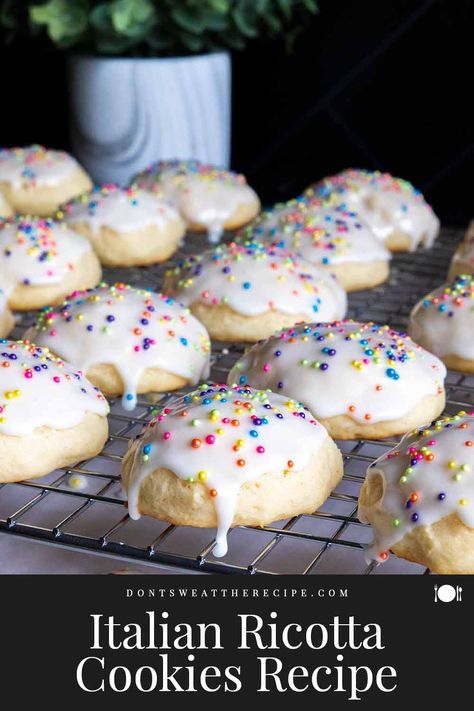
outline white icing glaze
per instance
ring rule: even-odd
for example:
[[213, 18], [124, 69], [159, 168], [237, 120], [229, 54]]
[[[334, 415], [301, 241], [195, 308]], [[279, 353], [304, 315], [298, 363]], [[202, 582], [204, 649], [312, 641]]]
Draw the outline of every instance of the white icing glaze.
[[177, 207], [184, 219], [189, 223], [203, 226], [208, 230], [209, 241], [214, 242], [219, 241], [226, 223], [240, 206], [258, 203], [258, 197], [246, 182], [244, 176], [195, 161], [164, 161], [153, 164], [134, 178], [140, 188], [153, 191]]
[[215, 505], [218, 525], [214, 555], [223, 556], [227, 551], [227, 533], [233, 519], [239, 490], [245, 482], [257, 479], [266, 473], [288, 470], [299, 471], [305, 468], [311, 457], [328, 438], [326, 430], [316, 422], [307, 410], [280, 395], [257, 391], [250, 388], [230, 388], [219, 385], [202, 385], [194, 393], [175, 400], [144, 431], [140, 437], [132, 443], [133, 463], [128, 485], [128, 507], [130, 516], [135, 519], [139, 517], [138, 500], [141, 483], [157, 468], [168, 468], [182, 480], [202, 482], [207, 487]]
[[405, 436], [398, 445], [373, 463], [368, 469], [367, 478], [378, 477], [382, 484], [381, 499], [363, 505], [359, 503], [359, 517], [362, 522], [373, 524], [374, 540], [368, 550], [369, 559], [384, 560], [387, 556], [387, 551], [417, 527], [432, 525], [455, 512], [466, 526], [474, 529], [474, 417], [462, 414], [449, 418], [444, 418], [422, 430], [417, 430]]
[[203, 254], [183, 260], [171, 274], [176, 297], [187, 305], [199, 302], [210, 306], [227, 305], [236, 312], [248, 316], [255, 316], [273, 310], [277, 310], [287, 314], [303, 314], [312, 319], [330, 320], [343, 317], [346, 311], [347, 301], [346, 293], [330, 273], [303, 260], [297, 259], [284, 250], [259, 243], [232, 244], [220, 246]]
[[0, 314], [3, 314], [7, 309], [7, 298], [2, 288], [0, 288]]
[[319, 418], [328, 418], [345, 414], [358, 422], [371, 423], [394, 420], [404, 416], [426, 396], [442, 394], [446, 369], [442, 362], [413, 342], [410, 338], [384, 326], [347, 321], [331, 324], [307, 324], [284, 330], [252, 347], [229, 373], [228, 382], [260, 388], [270, 388], [302, 402]]
[[282, 205], [277, 205], [271, 210], [265, 213], [247, 228], [242, 231], [245, 237], [270, 242], [296, 253], [315, 265], [329, 268], [333, 265], [358, 262], [388, 261], [391, 257], [390, 253], [367, 225], [359, 217], [356, 213], [341, 206], [331, 207], [323, 207], [321, 201], [308, 198], [300, 197]]
[[57, 284], [62, 282], [67, 274], [74, 269], [77, 263], [85, 253], [91, 250], [88, 240], [71, 230], [65, 225], [47, 218], [25, 217], [16, 217], [5, 222], [0, 229], [0, 279], [5, 292], [8, 297], [18, 284], [41, 285]]
[[421, 193], [414, 188], [408, 181], [396, 178], [387, 173], [373, 172], [362, 170], [349, 169], [338, 174], [324, 179], [307, 190], [307, 194], [324, 200], [329, 199], [332, 204], [342, 204], [358, 213], [380, 239], [384, 241], [395, 232], [402, 232], [409, 237], [411, 252], [420, 244], [431, 247], [439, 231], [439, 221], [432, 209], [425, 201]]
[[33, 432], [36, 428], [44, 426], [59, 430], [70, 428], [82, 423], [87, 413], [95, 413], [105, 417], [109, 410], [107, 402], [101, 393], [85, 378], [83, 374], [50, 354], [47, 349], [43, 349], [25, 342], [17, 342], [0, 339], [0, 434], [12, 436], [24, 436]]
[[208, 377], [210, 344], [206, 329], [189, 311], [168, 297], [122, 284], [111, 286], [104, 284], [92, 290], [74, 293], [61, 307], [49, 307], [41, 312], [34, 331], [27, 331], [28, 337], [39, 345], [47, 347], [55, 353], [86, 373], [93, 365], [110, 364], [115, 366], [124, 384], [123, 407], [128, 410], [135, 408], [138, 383], [143, 372], [148, 368], [159, 368], [183, 378], [194, 386], [203, 378]]
[[152, 225], [164, 230], [170, 221], [181, 221], [179, 214], [171, 205], [148, 191], [132, 188], [121, 188], [115, 185], [105, 185], [95, 189], [68, 203], [63, 209], [65, 216], [65, 221], [73, 225], [77, 223], [86, 223], [95, 234], [104, 226], [118, 232], [130, 232], [142, 229]]
[[79, 167], [75, 159], [65, 152], [45, 149], [43, 146], [34, 145], [24, 148], [0, 149], [0, 182], [5, 182], [18, 189], [25, 185], [30, 186], [54, 186], [66, 179]]
[[472, 335], [474, 331], [474, 275], [460, 275], [449, 283], [441, 286], [422, 299], [414, 308], [410, 316], [409, 329], [412, 336], [415, 340], [419, 340], [431, 351], [440, 357], [452, 355], [467, 359], [474, 359], [474, 339]]

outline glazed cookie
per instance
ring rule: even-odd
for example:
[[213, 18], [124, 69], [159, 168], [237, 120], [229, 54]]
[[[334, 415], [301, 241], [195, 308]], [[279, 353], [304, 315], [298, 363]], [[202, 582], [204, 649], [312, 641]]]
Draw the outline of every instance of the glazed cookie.
[[464, 241], [467, 242], [474, 241], [474, 220], [471, 220], [464, 236]]
[[12, 208], [4, 197], [1, 191], [0, 192], [0, 221], [11, 216], [13, 214], [13, 210]]
[[458, 247], [451, 260], [448, 275], [448, 279], [451, 280], [460, 275], [468, 275], [474, 273], [474, 242], [463, 242]]
[[421, 193], [412, 186], [409, 182], [378, 171], [350, 169], [326, 178], [307, 189], [306, 194], [338, 204], [342, 203], [349, 209], [355, 210], [390, 251], [414, 251], [418, 246], [431, 247], [439, 232], [439, 221], [432, 209], [426, 202]]
[[296, 253], [312, 264], [329, 270], [333, 273], [344, 288], [349, 291], [374, 287], [382, 283], [388, 278], [390, 253], [372, 231], [355, 213], [342, 206], [324, 207], [319, 200], [303, 197], [292, 200], [265, 213], [242, 231], [248, 238], [272, 243]]
[[43, 476], [57, 468], [69, 466], [98, 454], [105, 444], [108, 434], [107, 414], [108, 405], [102, 394], [81, 374], [43, 349], [29, 343], [2, 340], [0, 342], [0, 482], [4, 483]]
[[441, 358], [448, 368], [455, 370], [474, 373], [474, 275], [459, 275], [447, 284], [441, 286], [422, 299], [411, 312], [409, 324], [409, 332], [413, 338], [423, 346]]
[[175, 208], [149, 192], [133, 188], [124, 189], [114, 185], [103, 185], [65, 205], [57, 215], [59, 219], [63, 216], [72, 229], [85, 236], [91, 243], [102, 264], [109, 266], [141, 266], [166, 260], [176, 251], [185, 232], [185, 225]]
[[393, 449], [370, 466], [359, 497], [359, 517], [361, 521], [372, 524], [374, 539], [368, 550], [368, 558], [380, 561], [386, 560], [390, 549], [399, 557], [424, 565], [439, 574], [474, 574], [474, 416], [460, 413], [455, 416], [442, 419], [408, 435]]
[[464, 241], [459, 244], [451, 260], [447, 278], [450, 280], [459, 275], [474, 274], [474, 226], [472, 222], [466, 233]]
[[63, 151], [49, 150], [37, 144], [24, 148], [0, 149], [0, 190], [9, 204], [19, 213], [46, 216], [50, 216], [63, 203], [92, 188], [91, 180], [73, 157]]
[[311, 321], [315, 319], [330, 320], [344, 316], [347, 304], [346, 294], [335, 278], [327, 271], [316, 267], [302, 259], [297, 259], [281, 249], [259, 243], [221, 245], [201, 255], [185, 259], [172, 271], [168, 273], [165, 283], [165, 291], [174, 295], [192, 311], [206, 326], [212, 338], [221, 340], [255, 342], [263, 337], [268, 337], [278, 329], [303, 321]]
[[61, 302], [66, 295], [77, 289], [94, 287], [101, 279], [101, 270], [99, 262], [88, 241], [82, 236], [73, 232], [65, 225], [46, 218], [34, 218], [18, 216], [3, 223], [0, 229], [0, 281], [11, 308], [18, 310], [27, 310], [40, 308], [48, 304]]
[[270, 388], [304, 403], [335, 439], [354, 439], [359, 437], [377, 439], [404, 433], [439, 416], [445, 405], [444, 379], [446, 370], [442, 362], [416, 344], [407, 336], [381, 325], [347, 321], [330, 324], [304, 324], [278, 333], [250, 349], [229, 373], [228, 384], [250, 385], [257, 388]]
[[210, 242], [217, 242], [221, 238], [223, 231], [237, 229], [254, 218], [260, 210], [260, 203], [257, 195], [247, 183], [245, 176], [192, 160], [187, 161], [173, 160], [154, 163], [134, 178], [139, 187], [152, 191], [175, 205], [191, 230], [207, 231]]
[[141, 436], [131, 443], [123, 462], [122, 479], [128, 494], [129, 515], [135, 519], [141, 514], [147, 514], [174, 524], [201, 527], [217, 527], [216, 546], [213, 552], [219, 558], [227, 552], [227, 532], [232, 525], [262, 526], [271, 522], [316, 510], [327, 498], [342, 477], [342, 458], [340, 452], [323, 427], [315, 421], [309, 411], [285, 397], [248, 388], [213, 385], [203, 385], [193, 393], [173, 401], [144, 431]]
[[5, 338], [9, 334], [12, 329], [14, 325], [14, 318], [11, 312], [8, 307], [7, 299], [2, 289], [0, 287], [0, 338]]
[[129, 411], [135, 407], [137, 393], [162, 392], [178, 389], [189, 384], [195, 385], [208, 376], [210, 344], [206, 330], [186, 309], [168, 297], [122, 284], [111, 286], [103, 284], [93, 290], [74, 293], [60, 308], [49, 307], [42, 311], [34, 329], [30, 329], [24, 336], [40, 345], [44, 346], [85, 373], [92, 383], [109, 396], [123, 395], [122, 406]]

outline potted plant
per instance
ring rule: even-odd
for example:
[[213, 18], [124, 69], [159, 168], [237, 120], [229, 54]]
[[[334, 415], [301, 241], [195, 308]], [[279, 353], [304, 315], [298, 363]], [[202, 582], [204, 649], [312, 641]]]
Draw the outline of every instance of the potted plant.
[[195, 158], [225, 167], [229, 164], [231, 105], [231, 50], [243, 50], [248, 42], [263, 38], [281, 37], [290, 45], [309, 14], [318, 11], [315, 0], [52, 0], [39, 1], [0, 0], [0, 24], [8, 40], [25, 33], [34, 41], [45, 42], [61, 50], [69, 50], [69, 89], [71, 105], [71, 136], [76, 155], [96, 181], [126, 183], [134, 173], [155, 159]]

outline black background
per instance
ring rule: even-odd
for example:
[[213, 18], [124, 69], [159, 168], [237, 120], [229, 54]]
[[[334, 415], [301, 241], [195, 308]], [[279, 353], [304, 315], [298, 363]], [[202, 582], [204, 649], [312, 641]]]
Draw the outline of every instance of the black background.
[[[254, 701], [264, 705], [277, 700], [286, 707], [337, 709], [346, 708], [348, 695], [340, 693], [255, 693], [258, 686], [257, 656], [278, 656], [287, 668], [302, 665], [312, 669], [318, 665], [337, 666], [336, 651], [330, 644], [323, 650], [239, 651], [239, 614], [259, 614], [269, 623], [271, 610], [277, 612], [280, 626], [295, 621], [304, 626], [317, 622], [328, 625], [337, 614], [343, 622], [352, 614], [358, 623], [376, 623], [382, 626], [383, 651], [343, 651], [345, 665], [367, 665], [375, 672], [380, 666], [391, 665], [397, 670], [398, 688], [393, 693], [367, 692], [354, 708], [375, 709], [414, 709], [419, 705], [441, 708], [457, 699], [464, 704], [471, 696], [471, 656], [465, 642], [471, 627], [474, 584], [473, 577], [383, 576], [367, 578], [350, 576], [324, 576], [303, 579], [299, 576], [285, 576], [277, 579], [251, 578], [160, 576], [44, 577], [8, 576], [2, 578], [2, 650], [9, 660], [4, 662], [2, 676], [2, 702], [6, 707], [24, 705], [23, 692], [53, 709], [75, 707], [74, 702], [81, 702], [93, 709], [104, 709], [104, 701], [113, 702], [114, 708], [129, 708], [132, 701], [136, 708], [188, 708], [197, 701], [201, 707], [222, 709], [222, 703], [239, 708]], [[155, 610], [158, 625], [163, 610], [169, 611], [169, 626], [179, 623], [216, 622], [221, 625], [224, 651], [195, 651], [196, 667], [242, 665], [243, 690], [237, 693], [139, 693], [86, 693], [78, 688], [75, 677], [77, 665], [85, 656], [105, 656], [108, 670], [116, 665], [125, 665], [133, 671], [144, 665], [156, 666], [158, 651], [91, 651], [92, 637], [91, 614], [115, 615], [116, 621], [144, 623], [146, 610]], [[315, 596], [304, 599], [241, 598], [216, 599], [126, 599], [126, 588], [159, 588], [294, 588], [307, 587]], [[434, 603], [434, 583], [462, 584], [462, 602]], [[319, 598], [316, 593], [319, 588], [349, 589], [347, 598]], [[170, 651], [170, 665], [187, 664], [186, 652]], [[92, 685], [92, 675], [86, 679]]]
[[[472, 108], [473, 32], [474, 4], [471, 0], [319, 0], [320, 14], [309, 22], [290, 57], [279, 44], [255, 43], [247, 52], [234, 55], [232, 167], [245, 172], [266, 203], [296, 195], [312, 180], [350, 165], [384, 169], [413, 181], [426, 195], [446, 223], [464, 225], [472, 215], [472, 180], [474, 152]], [[1, 51], [1, 143], [8, 145], [36, 143], [69, 148], [67, 94], [64, 57], [61, 53], [40, 51], [34, 44]]]

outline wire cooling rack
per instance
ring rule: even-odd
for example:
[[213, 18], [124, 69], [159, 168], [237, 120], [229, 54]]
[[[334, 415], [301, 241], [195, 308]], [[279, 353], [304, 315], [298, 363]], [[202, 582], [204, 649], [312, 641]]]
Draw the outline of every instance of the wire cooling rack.
[[[299, 516], [258, 529], [240, 526], [229, 532], [229, 553], [223, 560], [213, 557], [214, 531], [174, 526], [146, 517], [134, 522], [129, 518], [119, 478], [121, 460], [130, 439], [135, 437], [149, 418], [156, 404], [142, 396], [132, 416], [122, 409], [119, 401], [111, 401], [110, 438], [100, 455], [73, 468], [58, 470], [44, 478], [0, 486], [0, 530], [25, 539], [25, 546], [32, 539], [64, 547], [113, 557], [118, 561], [131, 560], [156, 567], [156, 571], [170, 567], [179, 572], [246, 574], [396, 573], [421, 574], [430, 572], [421, 566], [403, 561], [392, 555], [384, 565], [366, 564], [363, 547], [370, 539], [370, 528], [357, 520], [357, 497], [367, 466], [394, 445], [395, 441], [374, 441], [362, 440], [339, 443], [345, 462], [344, 478], [326, 502], [315, 514]], [[394, 256], [389, 282], [379, 288], [349, 295], [350, 316], [356, 319], [386, 323], [399, 330], [405, 329], [410, 309], [419, 298], [444, 280], [450, 257], [462, 234], [459, 230], [444, 230], [434, 249]], [[474, 378], [458, 373], [449, 373], [447, 383], [447, 412], [452, 413], [474, 407]], [[104, 276], [109, 281], [125, 281], [159, 290], [165, 267], [156, 266], [144, 269], [110, 270]], [[225, 382], [229, 370], [243, 350], [243, 345], [214, 343], [212, 377], [216, 382]], [[204, 237], [191, 236], [182, 251], [189, 253], [204, 248]], [[19, 337], [35, 316], [26, 313], [18, 323], [13, 336]], [[165, 395], [157, 404], [164, 407], [171, 395]]]

